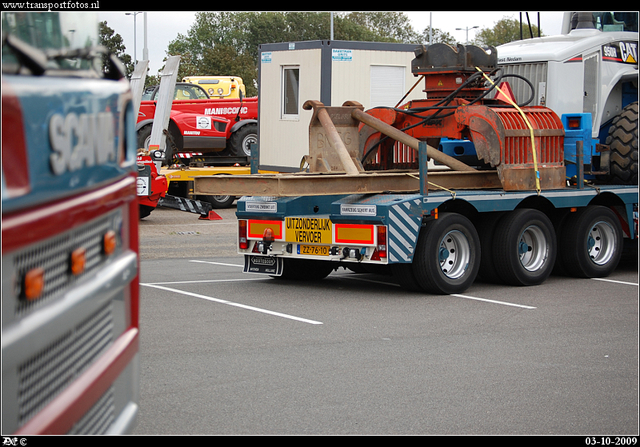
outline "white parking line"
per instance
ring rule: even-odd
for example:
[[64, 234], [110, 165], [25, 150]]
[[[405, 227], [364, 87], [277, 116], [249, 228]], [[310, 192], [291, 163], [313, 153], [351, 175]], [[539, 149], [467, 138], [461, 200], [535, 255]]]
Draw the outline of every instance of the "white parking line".
[[[472, 300], [520, 308], [527, 309], [536, 309], [536, 307], [512, 303], [464, 295], [458, 294], [451, 294], [450, 296]], [[381, 281], [373, 280], [366, 278], [361, 278], [356, 275], [350, 274], [347, 279], [353, 279], [368, 282], [400, 287], [398, 284]], [[195, 262], [229, 266], [244, 267], [241, 265], [220, 263], [216, 262], [195, 260], [190, 260], [190, 262]], [[346, 279], [347, 275], [346, 275], [337, 274], [332, 276]], [[618, 281], [608, 280], [610, 281], [634, 285], [631, 283], [626, 283]], [[227, 280], [231, 282], [235, 280]], [[256, 279], [262, 279], [261, 277]], [[160, 282], [155, 284], [161, 284]]]
[[636, 283], [622, 281], [609, 279], [603, 278], [590, 278], [592, 279], [600, 281], [610, 282], [615, 283], [628, 285], [637, 286], [639, 285]]
[[[451, 296], [473, 300], [486, 302], [490, 303], [522, 308], [527, 309], [536, 309], [536, 307], [529, 306], [499, 301], [469, 296], [465, 295], [455, 294], [451, 294]], [[398, 284], [367, 279], [354, 276], [348, 279], [352, 279], [369, 282], [387, 285], [393, 286], [400, 287]], [[345, 277], [345, 275], [336, 275], [340, 277]]]
[[177, 293], [202, 299], [222, 304], [224, 304], [244, 309], [280, 317], [293, 320], [316, 325], [320, 325], [324, 323], [316, 321], [272, 311], [229, 301], [215, 298], [195, 293], [184, 291], [155, 284], [142, 284], [140, 285]]
[[190, 260], [189, 262], [199, 263], [203, 263], [217, 265], [227, 266], [240, 267], [240, 268], [244, 267], [243, 265], [233, 264], [223, 263], [210, 261], [194, 260]]
[[451, 296], [467, 299], [486, 302], [490, 303], [503, 305], [508, 306], [517, 307], [525, 309], [536, 309], [536, 307], [529, 306], [500, 301], [492, 300], [481, 298], [464, 295], [456, 294], [451, 294]]
[[358, 277], [357, 274], [351, 274], [343, 275], [337, 274], [339, 275], [333, 275], [333, 277], [343, 278], [356, 280], [360, 281], [373, 283], [387, 285], [391, 286], [400, 287], [400, 285], [399, 284], [381, 281]]
[[142, 284], [143, 285], [157, 285], [178, 284], [185, 284], [204, 283], [227, 282], [238, 282], [243, 281], [262, 280], [266, 280], [266, 278], [254, 277], [256, 278], [249, 278], [229, 279], [207, 280], [178, 281], [155, 282]]

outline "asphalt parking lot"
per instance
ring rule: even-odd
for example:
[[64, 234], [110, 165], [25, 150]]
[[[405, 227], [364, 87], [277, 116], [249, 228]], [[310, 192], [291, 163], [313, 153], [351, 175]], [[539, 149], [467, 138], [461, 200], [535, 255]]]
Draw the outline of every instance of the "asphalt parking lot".
[[392, 277], [358, 274], [340, 269], [321, 282], [291, 282], [242, 273], [242, 257], [235, 253], [235, 208], [216, 211], [222, 219], [202, 222], [196, 216], [172, 210], [156, 210], [140, 224], [141, 248], [141, 396], [137, 434], [285, 435], [289, 434], [530, 435], [638, 435], [638, 262], [623, 264], [606, 281], [553, 277], [538, 287], [516, 288], [476, 282], [465, 294], [445, 296], [418, 295], [401, 289]]

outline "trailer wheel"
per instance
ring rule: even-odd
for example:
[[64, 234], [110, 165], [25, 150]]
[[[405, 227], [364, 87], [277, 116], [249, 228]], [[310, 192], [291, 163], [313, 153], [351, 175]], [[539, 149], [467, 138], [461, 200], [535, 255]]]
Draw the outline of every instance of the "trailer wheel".
[[478, 277], [485, 282], [494, 283], [500, 283], [502, 282], [495, 267], [493, 259], [493, 247], [495, 230], [497, 223], [502, 217], [504, 213], [496, 212], [492, 212], [480, 217], [477, 227], [479, 236], [481, 249], [481, 260], [478, 273]]
[[251, 144], [255, 144], [258, 140], [257, 135], [257, 125], [252, 123], [253, 124], [246, 124], [231, 135], [228, 142], [231, 150], [231, 155], [237, 157], [251, 157]]
[[142, 219], [148, 217], [155, 208], [147, 205], [139, 205], [139, 218]]
[[557, 251], [556, 237], [553, 225], [547, 216], [538, 210], [530, 209], [518, 209], [507, 214], [499, 221], [494, 234], [494, 243], [493, 247], [494, 265], [500, 277], [505, 283], [518, 286], [528, 286], [541, 284], [546, 280], [553, 270]]
[[392, 264], [391, 266], [393, 275], [403, 289], [416, 292], [421, 292], [423, 291], [421, 287], [418, 283], [414, 275], [413, 271], [412, 264], [406, 264]]
[[623, 242], [622, 228], [618, 218], [612, 210], [603, 206], [588, 206], [569, 216], [564, 226], [560, 243], [560, 250], [559, 254], [563, 268], [569, 275], [577, 277], [605, 277], [612, 273], [619, 263], [622, 254]]
[[421, 231], [419, 237], [413, 263], [413, 272], [416, 280], [423, 290], [430, 293], [443, 294], [461, 293], [471, 286], [476, 277], [479, 267], [481, 253], [477, 231], [471, 221], [462, 215], [455, 213], [442, 213], [438, 219], [430, 221]]
[[610, 168], [609, 183], [634, 185], [638, 185], [638, 101], [628, 105], [615, 117], [609, 130], [609, 134], [606, 140], [606, 144], [610, 147]]
[[202, 195], [198, 196], [198, 200], [203, 201], [210, 203], [213, 209], [219, 209], [228, 208], [232, 205], [236, 198], [235, 196], [225, 195]]

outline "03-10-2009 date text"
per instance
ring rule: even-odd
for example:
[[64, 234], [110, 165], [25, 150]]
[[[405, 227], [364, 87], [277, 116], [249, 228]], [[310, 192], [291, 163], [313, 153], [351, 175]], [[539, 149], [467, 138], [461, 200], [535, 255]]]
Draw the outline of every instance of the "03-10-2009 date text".
[[590, 446], [633, 446], [637, 445], [637, 437], [633, 436], [591, 436], [585, 438], [585, 445]]

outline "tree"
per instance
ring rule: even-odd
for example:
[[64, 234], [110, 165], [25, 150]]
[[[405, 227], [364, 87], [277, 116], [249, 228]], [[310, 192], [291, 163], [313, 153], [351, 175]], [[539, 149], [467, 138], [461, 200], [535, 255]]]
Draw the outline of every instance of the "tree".
[[[496, 23], [493, 28], [484, 28], [476, 34], [474, 41], [475, 44], [481, 46], [492, 46], [496, 47], [503, 44], [513, 41], [520, 40], [520, 20], [504, 17]], [[523, 38], [525, 39], [530, 36], [528, 26], [524, 25], [523, 28]], [[531, 25], [531, 32], [535, 38], [538, 36], [538, 29], [535, 25]]]
[[[432, 39], [432, 43], [443, 43], [451, 45], [455, 45], [457, 42], [455, 38], [450, 34], [437, 28], [433, 28]], [[420, 36], [420, 41], [416, 43], [424, 44], [428, 44], [430, 37], [430, 27], [426, 27]]]
[[[329, 40], [331, 36], [331, 14], [327, 12], [202, 12], [196, 14], [195, 22], [185, 35], [180, 34], [168, 46], [167, 55], [181, 55], [181, 60], [178, 77], [194, 75], [235, 75], [243, 78], [249, 96], [257, 95], [257, 74], [259, 45], [267, 43], [292, 42], [314, 40]], [[349, 41], [392, 42], [420, 44], [426, 42], [424, 35], [414, 31], [408, 17], [402, 12], [353, 12], [334, 14], [334, 39]], [[456, 41], [447, 33], [434, 29], [435, 42], [452, 43]]]
[[403, 13], [382, 11], [384, 12], [354, 12], [347, 14], [346, 19], [350, 20], [375, 33], [376, 37], [376, 41], [415, 43], [418, 39], [418, 34], [413, 30], [409, 18]]
[[[99, 40], [101, 45], [105, 46], [108, 50], [119, 58], [125, 66], [126, 70], [126, 75], [129, 79], [135, 68], [131, 56], [125, 53], [126, 48], [124, 44], [121, 36], [108, 26], [106, 21], [99, 22]], [[107, 55], [102, 55], [103, 65], [103, 71], [106, 71], [108, 66], [107, 59]]]

